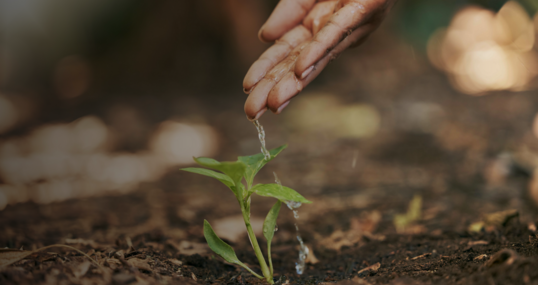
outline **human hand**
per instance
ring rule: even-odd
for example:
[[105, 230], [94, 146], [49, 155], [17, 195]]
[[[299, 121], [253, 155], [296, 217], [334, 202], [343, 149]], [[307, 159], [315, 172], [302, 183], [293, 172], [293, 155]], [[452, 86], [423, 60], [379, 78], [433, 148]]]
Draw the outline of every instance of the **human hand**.
[[256, 62], [252, 64], [244, 79], [243, 85], [245, 93], [249, 94], [245, 104], [245, 112], [249, 119], [258, 119], [268, 108], [275, 113], [280, 113], [288, 104], [290, 100], [315, 78], [319, 75], [326, 65], [347, 48], [359, 45], [378, 27], [390, 9], [397, 0], [281, 0], [267, 21], [260, 30], [259, 35], [260, 40], [268, 42], [276, 41], [274, 45], [265, 51]]

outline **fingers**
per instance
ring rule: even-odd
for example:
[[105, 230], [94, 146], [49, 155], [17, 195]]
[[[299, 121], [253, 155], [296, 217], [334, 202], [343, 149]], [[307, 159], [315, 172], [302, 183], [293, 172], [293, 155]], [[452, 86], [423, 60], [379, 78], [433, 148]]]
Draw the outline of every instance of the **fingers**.
[[276, 83], [275, 81], [263, 78], [257, 85], [255, 89], [250, 93], [245, 103], [244, 110], [246, 115], [248, 119], [252, 120], [257, 119], [267, 110], [267, 97], [270, 91]]
[[291, 29], [301, 23], [310, 10], [315, 5], [316, 0], [281, 0], [266, 22], [262, 27], [258, 35], [261, 41], [268, 42], [274, 41], [278, 39]]
[[250, 91], [273, 67], [284, 59], [295, 48], [300, 44], [309, 40], [312, 36], [309, 30], [302, 25], [299, 25], [287, 33], [271, 47], [263, 53], [257, 61], [253, 63], [246, 75], [243, 82], [243, 87], [246, 94], [250, 93]]
[[295, 72], [298, 77], [302, 78], [305, 71], [325, 56], [343, 40], [347, 37], [358, 27], [365, 23], [368, 19], [370, 14], [374, 12], [382, 1], [370, 0], [357, 0], [349, 2], [340, 9], [331, 17], [327, 23], [314, 37], [310, 45], [306, 47], [298, 59], [295, 68]]
[[311, 30], [313, 35], [317, 34], [318, 31], [325, 25], [332, 15], [334, 13], [335, 7], [338, 1], [336, 0], [330, 0], [332, 1], [321, 2], [316, 4], [309, 13], [303, 21], [303, 25], [310, 30]]
[[291, 99], [302, 91], [303, 88], [305, 87], [319, 75], [325, 67], [341, 53], [353, 44], [361, 41], [369, 35], [375, 28], [373, 25], [368, 25], [357, 29], [348, 37], [341, 42], [330, 52], [321, 59], [316, 64], [309, 74], [304, 79], [298, 79], [298, 78], [293, 71], [288, 72], [269, 92], [267, 99], [267, 107], [276, 114], [280, 113], [288, 104]]
[[245, 104], [245, 112], [249, 119], [258, 119], [268, 108], [275, 113], [280, 113], [288, 104], [291, 99], [299, 93], [313, 80], [317, 77], [330, 61], [334, 59], [347, 48], [354, 43], [360, 41], [371, 33], [376, 27], [372, 25], [366, 25], [356, 30], [339, 44], [312, 67], [309, 74], [302, 79], [298, 79], [294, 72], [294, 65], [298, 56], [304, 51], [303, 46], [309, 45], [306, 43], [298, 46], [283, 60], [274, 67], [257, 84], [250, 94]]
[[245, 113], [249, 119], [256, 119], [264, 113], [267, 107], [267, 97], [273, 87], [278, 83], [292, 70], [296, 60], [301, 51], [307, 43], [303, 43], [295, 48], [289, 55], [275, 66], [257, 83], [245, 102]]

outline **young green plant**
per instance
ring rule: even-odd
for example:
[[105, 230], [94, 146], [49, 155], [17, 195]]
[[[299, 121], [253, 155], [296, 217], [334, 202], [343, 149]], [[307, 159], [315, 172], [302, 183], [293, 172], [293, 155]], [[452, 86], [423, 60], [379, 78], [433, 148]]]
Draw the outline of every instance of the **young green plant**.
[[[236, 162], [220, 162], [210, 158], [194, 158], [195, 162], [206, 168], [183, 168], [182, 170], [207, 176], [217, 179], [227, 186], [232, 191], [240, 205], [247, 232], [260, 266], [263, 276], [256, 273], [238, 259], [232, 247], [223, 241], [216, 235], [208, 221], [204, 219], [204, 235], [209, 246], [214, 252], [229, 262], [241, 266], [260, 279], [265, 279], [268, 283], [273, 284], [273, 268], [271, 256], [271, 242], [273, 238], [276, 224], [276, 221], [282, 202], [287, 202], [312, 203], [293, 189], [275, 183], [269, 184], [257, 184], [253, 186], [254, 177], [265, 164], [276, 157], [288, 145], [284, 145], [269, 151], [270, 156], [267, 160], [262, 153], [250, 156], [240, 156]], [[251, 196], [253, 193], [266, 197], [272, 197], [278, 200], [271, 209], [265, 219], [263, 227], [263, 234], [267, 241], [267, 251], [269, 268], [253, 231], [250, 221], [250, 214]], [[243, 178], [247, 185], [243, 184]]]

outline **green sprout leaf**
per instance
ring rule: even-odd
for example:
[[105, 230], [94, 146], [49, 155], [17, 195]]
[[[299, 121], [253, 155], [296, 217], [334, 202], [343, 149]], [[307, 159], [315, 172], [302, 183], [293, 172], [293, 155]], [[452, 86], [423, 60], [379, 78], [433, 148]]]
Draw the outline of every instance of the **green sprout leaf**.
[[227, 175], [237, 184], [240, 182], [244, 174], [245, 174], [246, 166], [244, 163], [239, 161], [235, 162], [219, 162], [216, 160], [209, 158], [202, 157], [198, 158], [194, 158], [195, 161], [202, 166], [214, 169], [222, 172]]
[[181, 170], [194, 173], [203, 175], [214, 178], [218, 180], [227, 186], [231, 188], [233, 185], [234, 187], [234, 182], [229, 176], [212, 170], [202, 168], [188, 167], [190, 168], [185, 168], [181, 169]]
[[283, 202], [290, 201], [298, 202], [303, 203], [313, 203], [306, 199], [296, 191], [290, 188], [273, 183], [274, 184], [258, 184], [253, 187], [252, 191], [261, 196], [268, 197], [272, 197], [277, 199]]
[[249, 156], [242, 156], [238, 157], [238, 161], [243, 162], [246, 166], [246, 170], [244, 176], [247, 183], [247, 187], [248, 189], [252, 186], [253, 180], [255, 176], [262, 167], [269, 161], [273, 159], [283, 150], [288, 147], [286, 144], [281, 146], [273, 149], [269, 151], [270, 155], [270, 159], [266, 161], [263, 154], [261, 153]]
[[204, 226], [203, 230], [204, 232], [204, 236], [209, 246], [216, 254], [220, 256], [227, 261], [234, 264], [241, 266], [246, 269], [258, 278], [263, 279], [263, 277], [259, 275], [254, 272], [238, 259], [232, 247], [223, 241], [216, 235], [208, 221], [204, 219]]
[[270, 244], [274, 235], [275, 230], [276, 222], [281, 206], [281, 201], [277, 201], [271, 209], [265, 219], [263, 226], [263, 234], [264, 236], [267, 240], [268, 244]]
[[222, 172], [228, 176], [233, 180], [235, 187], [231, 187], [238, 199], [242, 199], [243, 195], [243, 191], [241, 190], [245, 187], [237, 187], [237, 185], [240, 185], [244, 174], [245, 174], [246, 166], [244, 163], [239, 161], [235, 162], [220, 162], [211, 158], [199, 157], [194, 159], [199, 165], [217, 170]]
[[271, 275], [273, 275], [273, 267], [271, 255], [271, 243], [274, 236], [274, 233], [276, 229], [276, 222], [279, 212], [281, 205], [281, 201], [277, 201], [271, 209], [265, 219], [263, 226], [263, 234], [267, 240], [267, 252]]
[[227, 261], [231, 263], [238, 264], [243, 264], [238, 259], [232, 247], [223, 241], [216, 235], [208, 221], [204, 219], [204, 227], [203, 229], [205, 238], [210, 248], [217, 254]]

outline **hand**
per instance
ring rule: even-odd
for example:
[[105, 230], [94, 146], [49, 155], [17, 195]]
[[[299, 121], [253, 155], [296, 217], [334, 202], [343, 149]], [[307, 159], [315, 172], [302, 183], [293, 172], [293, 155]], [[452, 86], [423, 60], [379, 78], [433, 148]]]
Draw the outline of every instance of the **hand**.
[[378, 27], [396, 0], [281, 0], [267, 21], [260, 30], [259, 35], [260, 40], [268, 42], [276, 41], [274, 45], [265, 51], [257, 61], [253, 63], [244, 79], [243, 85], [245, 93], [249, 94], [245, 104], [245, 112], [249, 119], [258, 119], [268, 108], [275, 113], [280, 113], [288, 104], [291, 98], [295, 96], [323, 70], [325, 66], [347, 48], [359, 45]]

